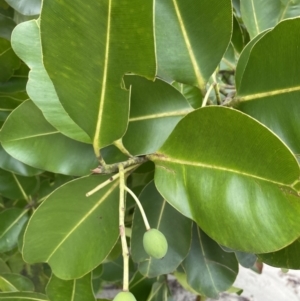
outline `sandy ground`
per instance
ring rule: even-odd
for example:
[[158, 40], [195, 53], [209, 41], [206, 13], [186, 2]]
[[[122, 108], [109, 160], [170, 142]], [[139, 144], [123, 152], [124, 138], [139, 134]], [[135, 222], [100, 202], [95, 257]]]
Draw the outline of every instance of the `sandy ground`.
[[[235, 287], [243, 288], [243, 292], [241, 296], [224, 293], [220, 295], [219, 301], [300, 301], [300, 271], [291, 270], [284, 274], [280, 269], [264, 265], [262, 274], [257, 274], [251, 270], [240, 267], [240, 272], [234, 284]], [[179, 285], [172, 283], [172, 286], [175, 293], [174, 298], [175, 301], [196, 301], [196, 297], [182, 289]], [[117, 291], [113, 289], [103, 291], [100, 297], [112, 298], [116, 295]], [[207, 299], [207, 301], [214, 301], [217, 299]]]

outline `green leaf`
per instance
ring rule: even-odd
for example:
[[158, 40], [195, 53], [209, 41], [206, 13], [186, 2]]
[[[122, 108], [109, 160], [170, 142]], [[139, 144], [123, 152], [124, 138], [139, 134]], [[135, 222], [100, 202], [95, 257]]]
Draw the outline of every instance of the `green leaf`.
[[6, 293], [0, 293], [0, 300], [3, 301], [44, 301], [48, 301], [49, 299], [45, 295], [37, 293], [29, 292], [12, 292], [8, 293], [4, 292]]
[[170, 292], [166, 281], [158, 281], [160, 282], [156, 282], [152, 285], [152, 289], [150, 294], [148, 298], [147, 297], [147, 301], [168, 301], [170, 297]]
[[0, 253], [6, 252], [11, 250], [17, 246], [18, 238], [21, 231], [24, 225], [28, 219], [27, 210], [24, 210], [16, 208], [12, 208], [5, 210], [0, 213]]
[[210, 238], [194, 224], [193, 229], [193, 237], [190, 251], [183, 263], [183, 265], [187, 275], [187, 281], [190, 286], [201, 295], [202, 295], [212, 298], [217, 298], [219, 293], [231, 287], [238, 273], [238, 263], [234, 254], [225, 252], [217, 243]]
[[128, 121], [129, 101], [129, 92], [121, 89], [122, 78], [125, 73], [130, 72], [153, 79], [155, 72], [155, 57], [153, 31], [153, 1], [125, 0], [121, 4], [114, 0], [109, 0], [94, 2], [93, 5], [88, 5], [80, 0], [71, 1], [44, 1], [41, 19], [41, 34], [45, 67], [55, 87], [58, 96], [62, 104], [73, 120], [91, 137], [96, 154], [100, 153], [99, 149], [122, 137], [126, 130]]
[[299, 217], [300, 210], [299, 195], [293, 188], [299, 180], [300, 171], [299, 166], [293, 154], [274, 134], [258, 122], [244, 114], [232, 109], [212, 106], [200, 109], [189, 114], [181, 120], [160, 150], [155, 154], [148, 156], [156, 164], [155, 183], [158, 190], [167, 201], [184, 215], [195, 220], [206, 233], [219, 243], [233, 249], [253, 253], [262, 253], [275, 251], [287, 245], [299, 237], [300, 230]]
[[88, 198], [85, 195], [88, 191], [110, 177], [106, 176], [91, 176], [72, 181], [64, 185], [51, 194], [40, 206], [33, 214], [28, 224], [24, 237], [23, 256], [25, 260], [30, 263], [39, 262], [46, 262], [50, 265], [53, 272], [59, 278], [67, 280], [79, 278], [92, 270], [102, 262], [110, 252], [117, 240], [119, 235], [118, 218], [118, 180], [108, 185]]
[[0, 82], [4, 82], [8, 80], [13, 74], [15, 69], [18, 69], [20, 66], [20, 61], [12, 49], [9, 41], [5, 39], [1, 38], [0, 39], [0, 66], [1, 70], [0, 77]]
[[41, 0], [5, 0], [6, 2], [18, 12], [21, 14], [30, 16], [39, 14], [41, 9]]
[[91, 145], [85, 144], [71, 139], [63, 135], [49, 124], [43, 116], [41, 111], [30, 101], [26, 101], [19, 106], [9, 117], [6, 121], [2, 129], [0, 138], [2, 145], [6, 152], [20, 161], [36, 168], [63, 174], [77, 176], [89, 174], [91, 170], [95, 168], [98, 164]]
[[0, 15], [0, 37], [6, 39], [6, 40], [10, 40], [12, 31], [16, 25], [16, 23], [10, 18], [1, 14]]
[[241, 53], [243, 49], [246, 44], [244, 33], [242, 28], [238, 21], [236, 16], [234, 14], [233, 16], [233, 27], [232, 38], [231, 40], [234, 48], [237, 53]]
[[4, 170], [12, 172], [12, 173], [28, 177], [40, 174], [43, 171], [38, 170], [19, 161], [9, 155], [3, 148], [1, 144], [0, 145], [0, 168], [4, 169]]
[[201, 91], [200, 89], [194, 86], [184, 84], [176, 82], [173, 82], [172, 85], [173, 86], [182, 94], [193, 108], [200, 108], [202, 105], [203, 95], [202, 97]]
[[168, 251], [166, 255], [163, 259], [156, 259], [148, 256], [143, 247], [143, 236], [146, 230], [139, 210], [136, 207], [135, 211], [132, 229], [131, 252], [133, 261], [139, 262], [139, 272], [149, 278], [169, 273], [174, 271], [183, 260], [189, 251], [191, 239], [191, 229], [192, 221], [182, 215], [165, 201], [156, 189], [153, 180], [144, 189], [140, 196], [140, 200], [142, 204], [151, 227], [160, 230], [165, 236], [168, 243]]
[[6, 263], [1, 257], [0, 260], [0, 273], [11, 273], [11, 271], [9, 267]]
[[157, 52], [158, 72], [159, 77], [168, 80], [173, 80], [178, 82], [196, 86], [204, 92], [206, 83], [211, 75], [215, 70], [220, 61], [223, 56], [230, 41], [232, 26], [232, 9], [230, 0], [225, 0], [221, 1], [217, 0], [204, 1], [184, 0], [155, 1], [155, 32]]
[[285, 19], [288, 18], [296, 17], [300, 15], [300, 0], [295, 0], [291, 1], [289, 0], [285, 1], [281, 0], [282, 1], [266, 0], [262, 1], [258, 0], [253, 0], [249, 1], [241, 1], [241, 8], [242, 18], [245, 24], [250, 35], [251, 39], [266, 29], [274, 27], [276, 24]]
[[38, 187], [39, 182], [37, 178], [35, 177], [26, 177], [14, 174], [15, 173], [10, 172], [0, 169], [0, 195], [2, 195], [10, 199], [21, 199], [26, 200], [28, 199], [28, 195], [30, 195], [35, 192], [35, 191]]
[[54, 275], [52, 275], [50, 280], [47, 286], [46, 290], [48, 298], [52, 301], [73, 301], [78, 300], [91, 301], [95, 301], [95, 299], [92, 288], [91, 279], [91, 275], [90, 273], [79, 279], [69, 280], [62, 280], [58, 278]]
[[272, 266], [277, 267], [291, 269], [299, 270], [300, 268], [299, 251], [300, 253], [300, 239], [296, 239], [293, 243], [286, 247], [276, 252], [263, 254], [258, 254], [258, 258], [265, 263]]
[[239, 58], [238, 63], [236, 67], [235, 79], [236, 87], [237, 91], [239, 89], [242, 78], [249, 59], [249, 57], [251, 53], [251, 51], [256, 42], [264, 36], [269, 30], [266, 30], [258, 35], [249, 42], [243, 50]]
[[[298, 118], [300, 113], [299, 99], [300, 93], [300, 74], [298, 66], [300, 41], [295, 38], [300, 29], [300, 17], [282, 22], [271, 31], [267, 33], [255, 43], [250, 53], [247, 65], [245, 68], [237, 94], [237, 99], [239, 102], [238, 109], [250, 115], [264, 124], [279, 136], [291, 149], [296, 154], [300, 154], [300, 119]], [[286, 49], [285, 44], [290, 46]]]
[[138, 272], [136, 272], [134, 276], [130, 281], [129, 286], [129, 290], [136, 298], [136, 299], [141, 301], [143, 300], [147, 300], [147, 298], [151, 292], [152, 286], [156, 280], [152, 278], [148, 278], [144, 276]]
[[31, 68], [29, 75], [29, 80], [26, 88], [29, 96], [31, 99], [43, 113], [46, 120], [62, 133], [72, 139], [87, 143], [92, 142], [88, 136], [69, 116], [59, 101], [54, 87], [44, 67], [43, 62], [40, 35], [38, 23], [35, 19], [30, 21], [21, 23], [15, 29], [12, 36], [12, 46], [17, 55]]
[[32, 291], [34, 290], [34, 286], [33, 284], [28, 278], [18, 274], [14, 274], [9, 273], [5, 274], [0, 274], [0, 291], [6, 292], [23, 291]]
[[122, 140], [125, 147], [132, 155], [139, 155], [153, 153], [162, 145], [174, 128], [180, 119], [192, 110], [190, 106], [183, 96], [175, 89], [167, 83], [158, 79], [154, 82], [145, 79], [137, 76], [127, 76], [125, 79], [126, 86], [131, 86], [131, 108], [128, 128], [126, 133]]

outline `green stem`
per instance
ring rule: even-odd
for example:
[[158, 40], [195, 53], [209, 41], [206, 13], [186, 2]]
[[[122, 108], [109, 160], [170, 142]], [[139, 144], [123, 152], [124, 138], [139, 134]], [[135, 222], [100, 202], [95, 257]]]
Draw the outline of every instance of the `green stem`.
[[117, 140], [113, 143], [122, 153], [131, 158], [132, 158], [132, 156], [129, 152], [124, 146], [122, 140], [123, 139], [118, 139], [120, 140]]
[[211, 84], [209, 88], [206, 93], [202, 103], [202, 106], [200, 107], [205, 107], [207, 104], [209, 96], [213, 88], [214, 84]]
[[119, 210], [119, 226], [121, 241], [122, 246], [123, 264], [123, 291], [128, 291], [129, 289], [129, 252], [126, 239], [125, 226], [124, 220], [125, 218], [125, 175], [124, 168], [122, 164], [119, 164], [120, 189]]
[[151, 229], [151, 227], [150, 226], [144, 210], [141, 203], [138, 198], [133, 191], [126, 186], [125, 185], [125, 190], [131, 195], [137, 204], [141, 213], [145, 226], [147, 231]]
[[[120, 173], [113, 175], [107, 180], [100, 184], [90, 191], [86, 193], [87, 198], [88, 197], [92, 195], [96, 192], [103, 188], [120, 177]], [[135, 165], [133, 166], [129, 166], [124, 172], [126, 173], [132, 170], [133, 170], [139, 166]], [[124, 169], [124, 165], [121, 163], [118, 164], [123, 166]]]

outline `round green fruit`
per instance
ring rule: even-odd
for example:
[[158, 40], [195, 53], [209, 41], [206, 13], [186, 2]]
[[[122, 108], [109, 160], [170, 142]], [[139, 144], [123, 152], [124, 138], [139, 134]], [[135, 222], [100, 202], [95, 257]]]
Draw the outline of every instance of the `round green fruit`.
[[145, 250], [147, 254], [154, 258], [159, 259], [163, 258], [166, 254], [168, 249], [168, 244], [166, 239], [163, 233], [156, 229], [151, 229], [144, 233], [143, 240], [143, 245]]
[[136, 299], [132, 293], [128, 292], [121, 292], [117, 294], [113, 300], [114, 301], [136, 301]]

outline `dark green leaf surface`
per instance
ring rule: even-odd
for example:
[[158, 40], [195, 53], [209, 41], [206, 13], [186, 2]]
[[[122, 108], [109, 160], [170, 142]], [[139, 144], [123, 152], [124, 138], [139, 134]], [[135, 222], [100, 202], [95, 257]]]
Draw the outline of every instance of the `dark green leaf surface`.
[[9, 154], [25, 164], [41, 169], [58, 173], [77, 176], [89, 174], [91, 169], [94, 169], [98, 164], [91, 145], [85, 144], [71, 139], [63, 135], [47, 122], [38, 108], [30, 101], [26, 101], [15, 110], [8, 118], [2, 129], [0, 139], [3, 147]]
[[0, 291], [6, 292], [23, 291], [34, 291], [34, 286], [33, 284], [28, 278], [18, 274], [6, 273], [8, 274], [0, 274]]
[[41, 0], [5, 0], [6, 2], [18, 12], [21, 14], [26, 15], [32, 16], [33, 15], [37, 15], [40, 13], [41, 7]]
[[40, 174], [43, 171], [38, 170], [19, 161], [9, 155], [3, 148], [1, 144], [0, 145], [0, 168], [5, 169], [3, 170], [9, 171], [16, 174], [26, 176], [28, 177]]
[[16, 208], [11, 208], [6, 210], [5, 210], [0, 213], [0, 253], [6, 252], [11, 250], [17, 246], [19, 235], [24, 225], [28, 219], [27, 210], [24, 210]]
[[143, 300], [147, 300], [147, 298], [151, 292], [152, 286], [156, 280], [152, 278], [148, 278], [144, 276], [138, 272], [136, 272], [136, 273], [132, 279], [130, 280], [129, 287], [129, 291], [134, 295], [136, 299], [141, 301]]
[[177, 90], [167, 83], [158, 79], [154, 82], [145, 79], [137, 76], [127, 76], [125, 79], [126, 86], [131, 86], [131, 108], [128, 128], [126, 133], [122, 140], [125, 147], [132, 155], [139, 155], [153, 153], [159, 149], [182, 117], [189, 113], [192, 109], [186, 100]]
[[26, 177], [14, 174], [15, 173], [10, 172], [0, 169], [0, 195], [2, 195], [10, 199], [28, 199], [28, 195], [32, 194], [38, 187], [38, 179], [35, 177]]
[[12, 31], [16, 25], [16, 23], [10, 18], [1, 14], [0, 15], [0, 37], [6, 39], [6, 40], [10, 40]]
[[0, 300], [3, 301], [48, 301], [49, 299], [45, 295], [37, 293], [29, 292], [12, 292], [8, 293], [4, 292], [6, 293], [0, 293]]
[[91, 176], [72, 181], [61, 187], [51, 194], [34, 213], [25, 232], [24, 240], [23, 255], [25, 260], [30, 263], [39, 262], [46, 262], [50, 265], [53, 272], [59, 278], [67, 280], [81, 277], [92, 270], [102, 262], [110, 252], [117, 240], [119, 235], [118, 218], [118, 181], [114, 182], [87, 198], [85, 194], [92, 189], [108, 178], [108, 176]]
[[243, 0], [245, 1], [241, 1], [241, 10], [242, 18], [245, 24], [250, 35], [251, 39], [266, 29], [273, 27], [281, 21], [285, 19], [300, 16], [300, 1], [298, 0], [288, 1], [290, 0], [284, 1], [265, 0], [263, 1], [259, 0], [255, 0], [247, 1]]
[[256, 121], [244, 114], [232, 109], [211, 106], [206, 108], [199, 109], [189, 114], [181, 120], [163, 146], [156, 154], [149, 156], [156, 166], [155, 177], [155, 183], [162, 196], [183, 214], [195, 220], [206, 233], [218, 242], [233, 249], [253, 253], [263, 253], [277, 250], [289, 244], [299, 237], [300, 230], [299, 217], [300, 211], [299, 194], [292, 188], [299, 180], [299, 165], [291, 152], [273, 133]]
[[95, 299], [92, 288], [91, 281], [91, 274], [87, 274], [87, 275], [79, 279], [69, 280], [62, 280], [58, 278], [54, 275], [52, 275], [46, 290], [48, 298], [52, 301], [95, 301]]
[[231, 287], [238, 273], [238, 262], [234, 254], [225, 252], [217, 243], [210, 238], [194, 224], [193, 229], [193, 235], [191, 249], [186, 259], [184, 260], [183, 265], [187, 275], [187, 282], [192, 288], [200, 294], [212, 298], [217, 298], [219, 293], [226, 290]]
[[288, 246], [276, 252], [263, 254], [258, 254], [259, 259], [265, 263], [272, 266], [282, 268], [299, 270], [300, 268], [300, 261], [299, 257], [300, 247], [300, 240], [298, 239]]
[[47, 121], [62, 133], [72, 139], [87, 143], [92, 142], [88, 136], [70, 117], [66, 112], [59, 101], [53, 85], [44, 67], [43, 62], [40, 35], [38, 23], [35, 19], [30, 21], [21, 23], [15, 29], [12, 36], [12, 46], [17, 55], [31, 68], [29, 75], [29, 80], [26, 87], [28, 94], [31, 99], [39, 108], [43, 113]]
[[115, 0], [95, 1], [91, 6], [80, 0], [70, 1], [64, 1], [44, 1], [41, 19], [41, 34], [45, 67], [55, 87], [58, 96], [62, 104], [73, 120], [91, 137], [96, 153], [103, 147], [122, 137], [126, 130], [129, 110], [129, 92], [121, 89], [122, 76], [128, 72], [145, 76], [151, 79], [155, 76], [155, 57], [153, 31], [153, 1], [127, 0], [121, 2]]
[[205, 84], [218, 65], [225, 52], [230, 41], [232, 28], [232, 9], [230, 0], [225, 0], [221, 1], [217, 0], [204, 1], [184, 0], [155, 1], [155, 32], [157, 52], [158, 71], [158, 75], [167, 80], [174, 80], [178, 82], [196, 86], [203, 91], [205, 90]]
[[[296, 154], [300, 154], [300, 104], [299, 100], [300, 94], [300, 72], [298, 66], [300, 62], [299, 48], [300, 46], [300, 40], [295, 38], [298, 34], [300, 30], [300, 18], [286, 20], [282, 22], [271, 31], [265, 34], [252, 48], [237, 94], [237, 99], [241, 102], [237, 108], [250, 115], [264, 124], [279, 136], [291, 149]], [[285, 45], [289, 45], [288, 49]]]
[[148, 298], [147, 297], [147, 301], [169, 301], [173, 300], [168, 298], [170, 298], [170, 292], [166, 281], [159, 281], [161, 282], [156, 282], [152, 285], [152, 289], [150, 294]]
[[153, 180], [145, 188], [141, 194], [140, 199], [149, 221], [151, 228], [159, 229], [165, 236], [168, 243], [168, 251], [165, 257], [161, 259], [156, 259], [148, 256], [143, 247], [143, 236], [146, 230], [140, 213], [137, 207], [135, 210], [132, 231], [131, 250], [132, 258], [135, 262], [139, 262], [139, 269], [140, 273], [148, 277], [155, 277], [160, 275], [169, 273], [174, 271], [183, 260], [187, 254], [190, 246], [191, 238], [191, 227], [192, 221], [182, 215], [166, 202], [156, 189]]
[[15, 69], [18, 69], [20, 66], [20, 61], [19, 59], [14, 52], [11, 47], [10, 42], [5, 39], [0, 37], [0, 67], [1, 71], [0, 76], [0, 82], [4, 82], [8, 80], [13, 74]]
[[199, 108], [201, 107], [203, 98], [202, 94], [200, 89], [194, 86], [184, 84], [176, 82], [173, 82], [172, 85], [173, 86], [184, 96], [189, 103], [194, 109]]

